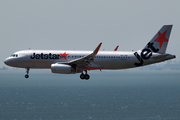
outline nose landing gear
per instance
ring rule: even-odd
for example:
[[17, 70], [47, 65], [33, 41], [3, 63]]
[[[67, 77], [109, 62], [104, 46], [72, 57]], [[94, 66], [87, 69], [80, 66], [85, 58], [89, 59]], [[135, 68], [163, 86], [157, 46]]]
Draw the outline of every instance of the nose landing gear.
[[26, 68], [26, 71], [27, 75], [26, 73], [25, 78], [29, 78], [29, 75], [28, 75], [30, 68]]
[[82, 80], [85, 79], [87, 80], [91, 77], [87, 74], [87, 70], [85, 70], [85, 75], [82, 71], [82, 75], [81, 73], [80, 77]]

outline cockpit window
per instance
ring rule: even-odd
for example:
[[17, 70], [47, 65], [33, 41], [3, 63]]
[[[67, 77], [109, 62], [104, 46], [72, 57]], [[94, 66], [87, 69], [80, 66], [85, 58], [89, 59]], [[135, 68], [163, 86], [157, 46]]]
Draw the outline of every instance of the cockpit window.
[[13, 57], [18, 57], [18, 54], [12, 54], [14, 55], [10, 55]]

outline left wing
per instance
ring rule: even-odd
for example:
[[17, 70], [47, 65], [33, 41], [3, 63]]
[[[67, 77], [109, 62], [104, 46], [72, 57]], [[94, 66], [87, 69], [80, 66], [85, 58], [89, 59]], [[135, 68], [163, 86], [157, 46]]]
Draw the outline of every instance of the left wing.
[[93, 53], [90, 54], [81, 58], [76, 59], [68, 62], [68, 64], [72, 65], [75, 64], [76, 66], [80, 66], [89, 67], [88, 63], [89, 65], [91, 61], [92, 62], [93, 61], [93, 57], [97, 54], [102, 44], [101, 42], [97, 47], [93, 52]]

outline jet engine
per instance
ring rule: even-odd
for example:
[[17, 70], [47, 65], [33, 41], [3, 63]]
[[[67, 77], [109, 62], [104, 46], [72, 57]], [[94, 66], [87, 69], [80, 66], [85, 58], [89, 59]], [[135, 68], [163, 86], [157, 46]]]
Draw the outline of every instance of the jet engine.
[[52, 63], [51, 68], [52, 73], [66, 74], [71, 74], [76, 73], [76, 70], [69, 65], [63, 64], [53, 64]]

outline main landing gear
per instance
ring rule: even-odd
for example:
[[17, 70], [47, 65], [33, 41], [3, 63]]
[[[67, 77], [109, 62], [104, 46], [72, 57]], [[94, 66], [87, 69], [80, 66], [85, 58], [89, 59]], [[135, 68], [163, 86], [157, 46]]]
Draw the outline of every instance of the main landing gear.
[[85, 75], [82, 71], [82, 75], [81, 73], [80, 77], [82, 80], [85, 79], [87, 80], [91, 77], [87, 74], [87, 70], [85, 70]]
[[27, 75], [26, 73], [25, 78], [29, 78], [29, 75], [28, 74], [30, 69], [28, 68], [26, 68], [26, 71]]

